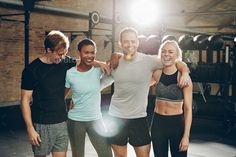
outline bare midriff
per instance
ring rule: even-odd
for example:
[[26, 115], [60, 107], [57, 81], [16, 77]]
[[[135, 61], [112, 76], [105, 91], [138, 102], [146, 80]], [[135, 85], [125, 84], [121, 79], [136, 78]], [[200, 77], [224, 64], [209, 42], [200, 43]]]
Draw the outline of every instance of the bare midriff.
[[183, 108], [182, 110], [183, 104], [182, 100], [181, 102], [176, 102], [165, 100], [156, 100], [155, 109], [154, 111], [159, 114], [164, 115], [178, 115], [183, 113]]

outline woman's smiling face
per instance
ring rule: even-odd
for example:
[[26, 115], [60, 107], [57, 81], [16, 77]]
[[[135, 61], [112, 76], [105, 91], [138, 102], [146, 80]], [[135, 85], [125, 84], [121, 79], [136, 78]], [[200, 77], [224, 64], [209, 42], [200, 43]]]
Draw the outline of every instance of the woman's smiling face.
[[87, 65], [91, 65], [91, 64], [94, 60], [96, 56], [96, 48], [92, 45], [84, 45], [83, 47], [82, 45], [80, 52], [79, 50], [79, 55], [81, 60], [81, 64]]
[[163, 65], [166, 66], [170, 66], [174, 64], [175, 64], [175, 62], [179, 57], [179, 53], [181, 52], [178, 52], [178, 49], [174, 43], [167, 43], [162, 47], [161, 52], [161, 60]]

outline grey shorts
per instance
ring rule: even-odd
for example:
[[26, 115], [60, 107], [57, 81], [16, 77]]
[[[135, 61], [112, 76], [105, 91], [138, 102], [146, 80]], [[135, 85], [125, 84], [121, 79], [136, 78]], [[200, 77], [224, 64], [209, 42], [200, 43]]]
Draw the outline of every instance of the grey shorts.
[[53, 124], [40, 124], [34, 123], [35, 130], [37, 131], [40, 136], [41, 140], [40, 147], [32, 146], [32, 148], [35, 156], [36, 155], [49, 155], [51, 151], [52, 152], [66, 152], [68, 148], [68, 137], [67, 126], [66, 122], [61, 122], [63, 123]]

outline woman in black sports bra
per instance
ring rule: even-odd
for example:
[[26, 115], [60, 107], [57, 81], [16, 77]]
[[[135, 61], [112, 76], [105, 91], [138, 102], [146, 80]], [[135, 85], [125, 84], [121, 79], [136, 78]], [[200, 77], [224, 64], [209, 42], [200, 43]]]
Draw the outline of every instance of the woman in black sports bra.
[[154, 153], [156, 157], [168, 157], [168, 149], [170, 146], [171, 157], [187, 157], [187, 151], [189, 144], [189, 139], [190, 131], [192, 120], [192, 82], [190, 81], [189, 85], [185, 87], [181, 88], [178, 86], [179, 74], [175, 64], [176, 60], [181, 59], [182, 55], [181, 49], [179, 47], [177, 42], [168, 40], [162, 44], [159, 50], [159, 56], [163, 64], [163, 70], [156, 70], [153, 74], [153, 79], [157, 82], [156, 91], [156, 102], [154, 112], [155, 112], [152, 125], [151, 132]]

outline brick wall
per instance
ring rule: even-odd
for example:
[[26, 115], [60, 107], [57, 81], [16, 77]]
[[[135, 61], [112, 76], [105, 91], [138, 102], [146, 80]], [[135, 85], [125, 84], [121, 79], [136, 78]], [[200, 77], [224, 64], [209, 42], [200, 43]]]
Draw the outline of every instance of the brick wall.
[[[21, 73], [24, 67], [24, 24], [19, 22], [0, 21], [0, 107], [5, 105], [18, 104], [20, 99], [20, 87]], [[49, 31], [53, 29], [57, 30], [66, 31], [84, 31], [88, 30], [88, 20], [79, 18], [57, 15], [48, 14], [43, 13], [31, 12], [30, 19], [30, 41], [29, 45], [30, 53], [30, 62], [34, 59], [40, 56], [44, 51], [43, 46], [43, 42], [45, 34], [45, 31]], [[101, 16], [108, 17], [112, 15], [112, 1], [108, 0], [62, 0], [53, 0], [51, 1], [46, 1], [38, 2], [42, 5], [65, 9], [70, 10], [75, 10], [81, 12], [88, 13], [94, 11], [98, 11]], [[98, 50], [97, 59], [105, 61], [110, 57], [111, 51], [111, 42], [104, 48], [104, 41], [109, 39], [104, 35], [112, 33], [108, 31], [98, 31], [98, 30], [94, 32], [100, 35], [93, 35], [93, 38], [97, 44]], [[76, 45], [84, 36], [77, 36], [71, 43], [68, 55], [75, 57], [77, 56], [76, 49]], [[14, 8], [0, 8], [0, 14], [15, 13], [23, 12]], [[97, 28], [98, 27], [107, 28], [111, 29], [111, 25], [105, 24], [98, 24]], [[24, 20], [24, 16], [6, 17], [13, 19]], [[69, 37], [70, 37], [70, 33], [64, 33]]]

